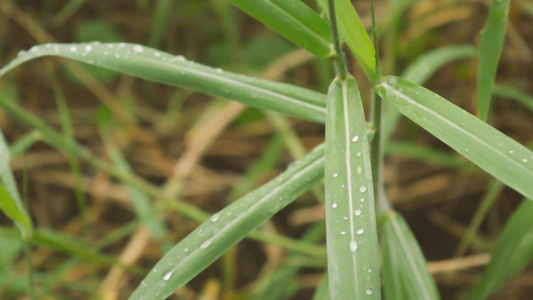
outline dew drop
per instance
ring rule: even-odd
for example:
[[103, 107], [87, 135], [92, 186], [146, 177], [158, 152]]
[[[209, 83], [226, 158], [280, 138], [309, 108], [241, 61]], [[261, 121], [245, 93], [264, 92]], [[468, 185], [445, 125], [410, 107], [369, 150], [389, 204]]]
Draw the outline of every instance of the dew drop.
[[143, 53], [144, 51], [143, 47], [139, 45], [137, 45], [133, 47], [133, 51], [140, 53]]
[[350, 251], [354, 253], [355, 253], [358, 247], [358, 245], [356, 241], [355, 240], [351, 240], [353, 241], [350, 241]]
[[372, 295], [373, 292], [372, 289], [368, 288], [369, 289], [366, 289], [365, 293], [368, 295]]
[[168, 281], [171, 277], [173, 273], [173, 271], [168, 271], [170, 272], [165, 273], [163, 277], [163, 280]]
[[157, 52], [156, 53], [155, 51], [154, 56], [159, 57], [161, 56], [161, 53]]
[[72, 46], [68, 49], [72, 52], [76, 52], [77, 51], [77, 47], [76, 46]]
[[87, 45], [85, 48], [85, 51], [90, 52], [92, 50], [92, 46], [91, 45]]
[[367, 190], [365, 186], [361, 186], [360, 188], [360, 192], [363, 193]]
[[362, 212], [360, 209], [358, 209], [354, 211], [354, 213], [356, 216], [360, 216]]
[[359, 165], [359, 168], [358, 166], [356, 170], [358, 174], [362, 174], [362, 169]]
[[337, 204], [335, 201], [332, 205], [332, 208], [337, 208]]
[[222, 72], [223, 74], [223, 70], [219, 68], [215, 69], [217, 73], [221, 74]]
[[527, 161], [527, 158], [525, 158], [521, 160], [523, 161], [521, 162], [527, 163], [528, 159]]
[[360, 156], [363, 154], [361, 152], [356, 152], [358, 153], [355, 155]]
[[218, 221], [219, 217], [220, 219], [220, 214], [217, 213], [217, 214], [212, 215], [210, 219], [212, 223], [213, 221], [213, 223], [217, 221]]
[[211, 242], [211, 240], [206, 240], [208, 241], [203, 242], [200, 247], [201, 249], [205, 249], [210, 246]]
[[334, 178], [338, 177], [338, 175], [339, 174], [335, 173], [333, 175]]
[[341, 235], [345, 235], [346, 233], [346, 231], [341, 231], [340, 233]]
[[357, 230], [356, 233], [360, 235], [364, 233], [364, 229], [361, 228]]
[[190, 250], [188, 248], [184, 248], [184, 252], [188, 253], [187, 252]]
[[510, 150], [509, 153], [512, 154], [515, 152], [512, 150]]
[[348, 216], [344, 216], [343, 218], [344, 220], [348, 220]]
[[354, 135], [352, 139], [352, 142], [357, 142], [359, 140], [359, 136], [358, 135]]
[[366, 199], [362, 198], [361, 197], [360, 202], [364, 202], [365, 200]]

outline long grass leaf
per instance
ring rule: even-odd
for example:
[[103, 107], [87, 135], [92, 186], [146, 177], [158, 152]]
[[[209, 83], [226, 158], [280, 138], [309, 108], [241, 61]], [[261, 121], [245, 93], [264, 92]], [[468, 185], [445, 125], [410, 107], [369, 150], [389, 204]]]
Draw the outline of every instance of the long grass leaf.
[[496, 85], [493, 91], [495, 95], [515, 100], [520, 103], [527, 107], [532, 111], [533, 111], [533, 96], [528, 94], [521, 90], [517, 88], [509, 86], [500, 85]]
[[296, 44], [314, 54], [323, 57], [332, 55], [334, 51], [331, 42], [331, 30], [328, 24], [315, 12], [300, 0], [230, 0], [230, 2], [261, 22], [270, 27]]
[[533, 224], [531, 220], [533, 217], [533, 202], [525, 200], [519, 207], [508, 222], [497, 243], [492, 253], [490, 262], [482, 278], [471, 293], [464, 298], [468, 300], [478, 300], [485, 299], [494, 291], [500, 287], [503, 283], [529, 266], [533, 260]]
[[356, 81], [351, 77], [345, 80], [335, 79], [330, 86], [328, 93], [326, 132], [326, 159], [325, 176], [326, 198], [326, 218], [328, 261], [328, 272], [331, 299], [380, 299], [379, 266], [372, 177], [370, 162], [370, 154], [366, 131], [366, 124], [361, 100]]
[[506, 26], [509, 12], [510, 0], [493, 0], [491, 5], [489, 18], [487, 23], [481, 34], [480, 43], [480, 55], [478, 67], [477, 90], [477, 104], [479, 117], [483, 120], [487, 119], [489, 112], [491, 103], [492, 89], [496, 75], [498, 64], [503, 46]]
[[27, 230], [31, 230], [32, 224], [29, 215], [24, 207], [12, 172], [9, 163], [10, 155], [7, 143], [1, 130], [0, 131], [0, 205], [0, 209], [12, 220], [23, 229], [23, 234]]
[[385, 217], [381, 226], [381, 240], [383, 265], [384, 291], [386, 300], [400, 300], [404, 299], [417, 300], [431, 300], [440, 299], [434, 280], [430, 275], [426, 267], [426, 263], [424, 257], [414, 236], [402, 216], [395, 212], [390, 212]]
[[45, 56], [58, 56], [72, 59], [156, 82], [187, 88], [211, 95], [241, 102], [251, 106], [273, 110], [290, 115], [317, 122], [324, 122], [325, 116], [325, 95], [295, 86], [244, 76], [205, 66], [187, 60], [182, 56], [176, 56], [140, 45], [121, 43], [94, 43], [70, 44], [47, 44], [39, 46], [35, 46], [28, 51], [24, 51], [7, 65], [0, 70], [0, 76], [21, 64], [29, 60]]
[[22, 225], [25, 227], [30, 227], [31, 223], [30, 223], [29, 219], [25, 213], [17, 207], [16, 203], [0, 183], [0, 210], [13, 221]]
[[129, 299], [164, 299], [195, 276], [222, 255], [229, 248], [244, 238], [247, 234], [303, 193], [322, 178], [324, 170], [324, 148], [321, 144], [311, 152], [307, 156], [291, 165], [286, 171], [265, 185], [244, 197], [236, 201], [214, 215], [190, 234], [165, 255], [153, 268]]
[[[340, 32], [341, 35], [346, 43], [361, 65], [367, 76], [372, 81], [377, 81], [377, 75], [375, 51], [370, 38], [366, 30], [362, 24], [359, 17], [350, 0], [335, 0], [335, 9]], [[321, 8], [329, 15], [328, 10], [328, 0], [319, 0], [318, 2]]]
[[487, 172], [507, 185], [529, 198], [533, 199], [533, 152], [514, 140], [450, 102], [436, 94], [424, 88], [394, 76], [387, 76], [376, 87], [377, 93], [403, 114]]
[[[455, 60], [473, 57], [477, 52], [476, 48], [470, 45], [458, 45], [439, 48], [429, 52], [421, 56], [411, 63], [406, 70], [402, 73], [401, 77], [408, 81], [422, 86], [434, 73], [448, 63]], [[384, 137], [384, 141], [388, 141], [396, 126], [400, 118], [401, 114], [393, 107], [388, 107], [385, 114], [383, 131]]]

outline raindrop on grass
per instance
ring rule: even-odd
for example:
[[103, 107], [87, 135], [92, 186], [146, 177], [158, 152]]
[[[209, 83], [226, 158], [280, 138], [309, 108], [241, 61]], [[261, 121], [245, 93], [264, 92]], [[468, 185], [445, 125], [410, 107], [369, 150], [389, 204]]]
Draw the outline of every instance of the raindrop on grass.
[[364, 233], [364, 229], [361, 228], [357, 230], [357, 234], [361, 235], [362, 234]]
[[200, 247], [201, 249], [205, 249], [210, 246], [211, 242], [211, 240], [206, 240], [208, 241], [203, 242]]
[[335, 201], [332, 205], [332, 208], [337, 208], [337, 204]]
[[359, 136], [358, 135], [354, 135], [352, 139], [352, 142], [357, 142], [359, 140]]
[[77, 51], [77, 47], [76, 46], [72, 46], [68, 49], [72, 52], [76, 52]]
[[143, 53], [144, 52], [144, 48], [142, 46], [138, 45], [137, 45], [133, 47], [133, 51], [140, 53]]
[[346, 233], [346, 231], [341, 231], [340, 233], [341, 235], [345, 235]]
[[217, 221], [218, 221], [219, 217], [220, 219], [220, 214], [217, 213], [217, 214], [212, 215], [210, 219], [212, 223], [213, 221], [213, 223]]
[[163, 280], [168, 281], [171, 277], [173, 273], [173, 271], [168, 271], [170, 272], [165, 273], [163, 277]]
[[353, 241], [350, 241], [350, 245], [349, 247], [351, 252], [355, 253], [358, 247], [358, 245], [356, 241], [355, 240], [351, 240]]
[[363, 193], [367, 190], [365, 186], [361, 186], [360, 188], [360, 192]]
[[338, 177], [338, 175], [339, 174], [335, 173], [332, 175], [334, 178]]
[[365, 293], [368, 295], [372, 295], [373, 292], [372, 289], [368, 288], [369, 289], [366, 289]]
[[354, 211], [354, 213], [356, 216], [360, 216], [362, 212], [360, 209], [358, 209]]
[[356, 168], [358, 169], [356, 170], [358, 174], [362, 174], [362, 169], [360, 166]]

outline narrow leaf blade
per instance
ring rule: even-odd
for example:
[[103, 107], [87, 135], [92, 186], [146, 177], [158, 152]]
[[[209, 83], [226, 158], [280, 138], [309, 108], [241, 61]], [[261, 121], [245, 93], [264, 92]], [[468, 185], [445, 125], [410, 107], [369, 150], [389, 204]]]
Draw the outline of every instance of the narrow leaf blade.
[[335, 79], [329, 87], [327, 106], [328, 110], [326, 128], [326, 160], [325, 175], [326, 197], [326, 217], [329, 284], [331, 299], [380, 299], [379, 268], [377, 238], [369, 147], [366, 132], [366, 124], [361, 100], [355, 79], [351, 78], [345, 80]]
[[487, 23], [481, 34], [480, 45], [480, 55], [478, 67], [477, 90], [478, 112], [480, 119], [487, 120], [491, 103], [492, 89], [496, 75], [499, 60], [503, 45], [510, 4], [510, 0], [493, 0], [491, 6], [489, 18]]
[[[7, 143], [1, 130], [0, 131], [0, 209], [12, 220], [23, 228], [31, 230], [32, 224], [29, 215], [24, 207], [12, 172], [9, 165], [10, 155]], [[0, 97], [4, 97], [6, 95], [0, 95]]]
[[13, 221], [27, 228], [31, 226], [31, 223], [28, 218], [24, 211], [20, 210], [15, 202], [0, 183], [0, 209]]
[[205, 222], [167, 253], [155, 266], [132, 295], [129, 299], [164, 299], [195, 276], [222, 255], [229, 248], [244, 238], [247, 234], [284, 207], [290, 203], [322, 178], [324, 166], [324, 147], [320, 145], [302, 159], [296, 162], [286, 171], [265, 185], [228, 206]]
[[403, 114], [487, 172], [507, 185], [529, 198], [533, 199], [533, 152], [504, 134], [438, 95], [424, 88], [394, 76], [387, 76], [376, 87], [377, 93]]
[[482, 278], [478, 283], [471, 294], [464, 298], [470, 300], [477, 300], [486, 299], [490, 294], [501, 286], [506, 281], [526, 268], [533, 261], [533, 224], [531, 220], [533, 217], [533, 203], [530, 201], [524, 201], [515, 212], [508, 222], [497, 243], [491, 256], [491, 260]]
[[300, 0], [230, 0], [233, 4], [253, 17], [268, 26], [299, 46], [318, 56], [325, 57], [333, 54], [333, 48], [331, 42], [331, 30], [328, 24], [315, 12]]
[[381, 238], [383, 265], [384, 291], [386, 300], [400, 300], [404, 299], [421, 300], [433, 300], [440, 299], [434, 280], [427, 271], [425, 259], [421, 250], [414, 236], [402, 216], [395, 212], [391, 212], [386, 215], [381, 227]]
[[27, 52], [21, 52], [18, 57], [0, 70], [0, 76], [21, 64], [29, 60], [45, 56], [57, 56], [72, 59], [122, 73], [157, 82], [186, 88], [212, 95], [238, 101], [251, 106], [278, 111], [282, 113], [317, 122], [324, 122], [325, 116], [325, 95], [295, 86], [254, 78], [204, 66], [187, 60], [182, 56], [175, 56], [150, 48], [139, 45], [122, 43], [83, 43], [81, 44], [47, 44], [33, 47]]

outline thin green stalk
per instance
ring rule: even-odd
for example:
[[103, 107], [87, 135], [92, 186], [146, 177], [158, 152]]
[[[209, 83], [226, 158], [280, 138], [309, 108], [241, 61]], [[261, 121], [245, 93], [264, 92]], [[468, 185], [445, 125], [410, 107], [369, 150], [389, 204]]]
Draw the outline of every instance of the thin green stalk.
[[[46, 65], [48, 70], [50, 80], [55, 97], [65, 138], [74, 141], [74, 131], [72, 122], [64, 94], [57, 78], [56, 73], [53, 69], [53, 67], [49, 61]], [[74, 191], [78, 210], [80, 214], [82, 231], [85, 236], [89, 236], [89, 229], [85, 194], [83, 192], [81, 188], [82, 183], [81, 180], [82, 176], [81, 175], [80, 165], [78, 159], [73, 155], [68, 155], [68, 157], [70, 168], [73, 174], [75, 186]]]
[[[384, 112], [381, 98], [374, 92], [372, 100], [372, 124], [374, 131], [374, 136], [371, 142], [371, 156], [372, 174], [374, 185], [374, 193], [376, 204], [376, 212], [378, 217], [385, 214], [386, 212], [390, 210], [390, 205], [382, 193], [383, 189], [382, 174], [383, 150], [382, 144], [383, 112]], [[377, 34], [377, 30], [374, 11], [374, 1], [372, 0], [371, 1], [372, 32], [374, 41], [376, 68], [377, 77], [381, 79], [381, 72], [379, 56], [379, 52]]]
[[344, 54], [342, 50], [341, 42], [338, 30], [335, 8], [334, 0], [329, 0], [328, 2], [332, 33], [334, 46], [336, 53], [334, 60], [336, 65], [336, 69], [338, 77], [343, 80], [347, 78], [347, 71]]

